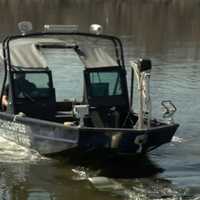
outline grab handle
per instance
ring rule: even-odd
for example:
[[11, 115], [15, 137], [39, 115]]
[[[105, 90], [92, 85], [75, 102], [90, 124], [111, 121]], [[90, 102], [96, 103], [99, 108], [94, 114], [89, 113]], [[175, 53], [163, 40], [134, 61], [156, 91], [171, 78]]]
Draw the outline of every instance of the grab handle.
[[177, 110], [175, 105], [173, 104], [171, 100], [165, 100], [161, 102], [161, 103], [163, 110], [163, 118], [169, 118], [172, 123], [173, 121], [173, 115], [175, 114], [176, 110]]

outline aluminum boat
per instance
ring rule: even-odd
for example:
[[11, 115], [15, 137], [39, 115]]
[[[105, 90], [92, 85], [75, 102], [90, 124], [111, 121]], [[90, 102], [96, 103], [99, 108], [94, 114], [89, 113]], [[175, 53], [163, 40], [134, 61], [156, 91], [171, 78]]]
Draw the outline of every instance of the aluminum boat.
[[[6, 37], [1, 44], [0, 57], [1, 66], [4, 71], [2, 88], [1, 93], [1, 104], [6, 88], [8, 95], [8, 107], [2, 105], [0, 113], [0, 135], [18, 144], [35, 150], [42, 154], [51, 154], [71, 150], [77, 150], [81, 152], [100, 151], [116, 154], [127, 155], [144, 154], [162, 145], [171, 141], [179, 125], [175, 123], [173, 118], [176, 108], [171, 101], [163, 101], [162, 104], [164, 108], [164, 118], [160, 120], [152, 117], [151, 106], [150, 89], [151, 61], [146, 59], [140, 59], [130, 62], [129, 67], [125, 66], [125, 61], [122, 41], [117, 37], [103, 34], [101, 26], [95, 25], [91, 26], [91, 33], [80, 32], [73, 27], [54, 25], [45, 26], [45, 30], [41, 32], [35, 32], [28, 30], [28, 26], [26, 22], [21, 22], [22, 33]], [[19, 77], [23, 77], [25, 82], [20, 84], [17, 83]], [[75, 90], [81, 88], [81, 92], [77, 95]], [[65, 92], [65, 89], [71, 89], [71, 94]], [[35, 87], [28, 87], [33, 84]], [[127, 78], [127, 73], [131, 75]], [[134, 95], [138, 96], [135, 100]], [[135, 111], [136, 105], [138, 112]]]

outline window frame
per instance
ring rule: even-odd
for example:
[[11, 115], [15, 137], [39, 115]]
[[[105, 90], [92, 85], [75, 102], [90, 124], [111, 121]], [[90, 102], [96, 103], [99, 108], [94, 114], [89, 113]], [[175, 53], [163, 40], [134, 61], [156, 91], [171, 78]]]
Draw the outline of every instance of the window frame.
[[[22, 99], [20, 100], [27, 99], [23, 97], [19, 97], [15, 94], [14, 85], [14, 78], [15, 74], [26, 74], [24, 75], [29, 74], [47, 74], [47, 75], [49, 79], [49, 85], [50, 93], [53, 91], [51, 91], [53, 88], [53, 84], [51, 71], [49, 70], [36, 70], [28, 71], [22, 70], [24, 71], [20, 70], [22, 71], [13, 71], [9, 74], [11, 74], [10, 78], [11, 88], [10, 86], [13, 98], [13, 102], [15, 106], [15, 102], [18, 98], [19, 100]], [[49, 98], [48, 96], [44, 97], [32, 97], [36, 99], [40, 98], [42, 99]], [[52, 94], [48, 95], [51, 96], [51, 95]]]
[[[114, 106], [129, 106], [129, 101], [127, 85], [126, 76], [126, 71], [123, 69], [122, 68], [113, 66], [114, 67], [97, 68], [85, 69], [84, 71], [84, 75], [86, 87], [85, 86], [86, 92], [86, 97], [88, 102], [90, 106], [96, 106], [94, 107], [103, 106], [109, 106], [107, 107]], [[121, 95], [103, 96], [95, 96], [91, 95], [90, 86], [91, 86], [90, 75], [91, 72], [118, 72], [120, 77], [121, 84], [121, 88], [122, 92]]]

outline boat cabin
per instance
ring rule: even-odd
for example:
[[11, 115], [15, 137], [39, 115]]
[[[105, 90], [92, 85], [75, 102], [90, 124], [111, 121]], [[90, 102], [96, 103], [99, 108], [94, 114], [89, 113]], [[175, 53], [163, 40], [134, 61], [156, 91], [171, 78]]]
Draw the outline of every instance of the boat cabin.
[[[127, 114], [130, 110], [130, 103], [127, 85], [126, 72], [123, 57], [123, 51], [120, 39], [111, 36], [107, 36], [92, 34], [79, 33], [75, 34], [61, 33], [48, 33], [44, 33], [21, 35], [10, 37], [4, 40], [3, 45], [3, 50], [1, 53], [2, 59], [5, 69], [5, 73], [1, 97], [1, 101], [7, 90], [9, 103], [6, 109], [4, 107], [5, 112], [16, 114], [22, 113], [30, 117], [64, 123], [69, 121], [77, 123], [80, 117], [75, 116], [74, 111], [74, 106], [79, 105], [86, 105], [86, 113], [84, 119], [85, 126], [100, 127], [117, 127], [128, 126], [126, 119]], [[80, 99], [64, 99], [60, 100], [58, 96], [67, 96], [64, 88], [71, 88], [73, 85], [73, 81], [77, 82], [75, 88], [82, 88]], [[78, 76], [74, 76], [68, 83], [64, 74], [69, 77], [76, 65], [80, 65]], [[62, 80], [62, 86], [60, 82], [60, 89], [55, 87], [60, 80], [60, 76]], [[58, 90], [62, 91], [57, 95]]]

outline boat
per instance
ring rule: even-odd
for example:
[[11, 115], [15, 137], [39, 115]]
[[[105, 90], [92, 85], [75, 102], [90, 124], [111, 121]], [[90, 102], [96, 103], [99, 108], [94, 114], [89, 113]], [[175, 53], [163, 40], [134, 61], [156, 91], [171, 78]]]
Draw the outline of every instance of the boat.
[[[77, 30], [77, 26], [53, 25], [45, 25], [45, 29], [40, 32], [33, 32], [31, 29], [31, 24], [27, 22], [20, 22], [21, 34], [11, 35], [6, 37], [1, 44], [0, 59], [4, 74], [0, 100], [2, 105], [2, 100], [7, 86], [8, 89], [8, 103], [7, 107], [1, 106], [0, 117], [0, 136], [12, 141], [18, 144], [35, 150], [43, 155], [48, 155], [68, 151], [93, 152], [93, 151], [119, 155], [133, 155], [144, 154], [162, 145], [171, 141], [179, 125], [175, 123], [173, 118], [176, 108], [172, 102], [168, 100], [162, 102], [164, 110], [163, 119], [153, 119], [151, 109], [150, 86], [151, 60], [141, 58], [135, 61], [131, 61], [128, 68], [125, 65], [125, 61], [122, 42], [118, 37], [104, 34], [100, 25], [95, 24], [90, 26], [90, 32], [81, 32]], [[64, 88], [71, 88], [72, 94], [74, 89], [78, 88], [82, 88], [79, 101], [75, 98], [65, 98]], [[26, 83], [17, 84], [17, 77], [23, 77], [29, 85], [34, 85], [34, 88], [25, 88]], [[80, 65], [79, 77], [70, 74], [75, 65]], [[60, 80], [59, 76], [62, 76], [60, 88], [55, 85]], [[137, 104], [138, 112], [135, 111], [134, 104]], [[70, 80], [65, 81], [67, 73]], [[51, 65], [56, 65], [58, 62], [62, 66], [50, 66]], [[62, 101], [58, 98], [58, 94], [62, 96]], [[76, 82], [73, 89], [72, 80]], [[126, 77], [129, 72], [130, 78]], [[134, 98], [136, 92], [138, 97]], [[137, 90], [134, 89], [137, 83]], [[56, 62], [50, 63], [52, 60]]]

